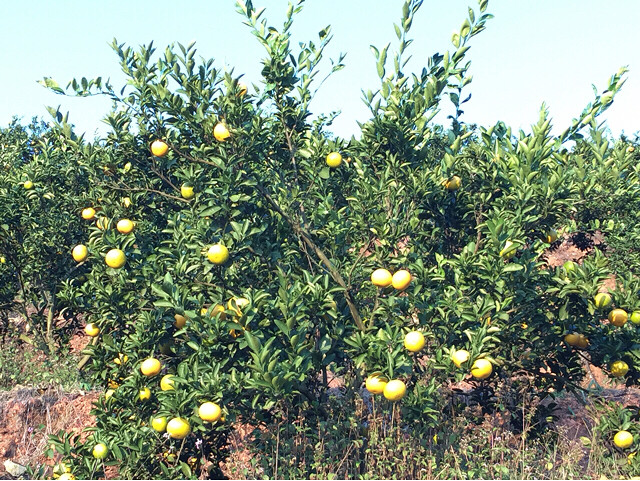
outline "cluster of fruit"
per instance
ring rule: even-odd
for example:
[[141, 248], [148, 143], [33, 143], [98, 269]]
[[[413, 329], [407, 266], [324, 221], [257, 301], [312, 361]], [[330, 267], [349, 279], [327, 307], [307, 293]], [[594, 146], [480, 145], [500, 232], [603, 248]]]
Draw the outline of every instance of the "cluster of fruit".
[[[163, 416], [151, 418], [151, 426], [155, 431], [162, 432], [166, 432], [171, 438], [178, 439], [184, 439], [191, 431], [191, 427], [188, 420], [180, 417], [176, 417], [169, 420]], [[198, 415], [204, 422], [214, 423], [218, 421], [224, 421], [221, 406], [214, 402], [208, 401], [202, 403], [198, 409]], [[140, 366], [140, 372], [148, 378], [156, 377], [161, 371], [163, 367], [161, 362], [155, 358], [151, 357], [144, 360]], [[174, 380], [172, 374], [166, 374], [161, 379], [159, 384], [162, 391], [168, 391], [175, 390]], [[143, 402], [151, 399], [151, 390], [147, 387], [139, 389], [138, 400]], [[110, 398], [114, 391], [109, 389], [105, 396], [106, 399]], [[118, 363], [126, 362], [126, 357], [117, 358]], [[176, 322], [178, 322], [178, 317], [176, 314]]]
[[[640, 311], [634, 311], [630, 317], [625, 310], [620, 308], [613, 308], [608, 315], [608, 319], [610, 324], [617, 327], [623, 327], [629, 319], [635, 324], [640, 324]], [[564, 335], [564, 340], [568, 345], [582, 349], [587, 349], [589, 344], [588, 339], [581, 333], [572, 332]], [[622, 360], [616, 360], [610, 364], [609, 368], [612, 376], [619, 378], [625, 376], [629, 370], [628, 364]], [[611, 306], [612, 302], [612, 296], [608, 293], [600, 292], [595, 295], [593, 300], [595, 307], [599, 310], [603, 310]], [[565, 263], [565, 271], [569, 272], [576, 267]]]
[[[105, 257], [105, 262], [110, 268], [118, 269], [124, 266], [126, 262], [126, 257], [124, 252], [120, 249], [115, 248], [108, 251]], [[74, 247], [72, 251], [72, 255], [75, 261], [79, 263], [85, 261], [88, 257], [88, 248], [83, 244], [79, 244]], [[126, 235], [132, 232], [135, 226], [134, 222], [129, 219], [122, 219], [117, 222], [116, 229], [121, 233]], [[96, 216], [96, 210], [92, 207], [83, 208], [81, 215], [84, 220], [93, 220]], [[105, 231], [108, 226], [108, 221], [105, 217], [101, 217], [96, 220], [96, 226], [100, 229]], [[127, 197], [124, 201], [125, 205], [131, 202]]]
[[[406, 393], [406, 386], [404, 382], [398, 379], [390, 380], [380, 372], [375, 372], [368, 376], [365, 382], [365, 387], [372, 395], [381, 394], [390, 401], [397, 401], [403, 398]], [[378, 268], [371, 275], [371, 282], [379, 288], [385, 288], [391, 286], [399, 291], [404, 291], [411, 283], [411, 274], [405, 270], [399, 270], [392, 275], [387, 269]], [[490, 361], [486, 359], [480, 358], [474, 361], [470, 371], [471, 375], [478, 380], [483, 380], [489, 377], [493, 371], [493, 367]], [[404, 340], [404, 347], [411, 352], [418, 352], [425, 347], [425, 336], [419, 331], [413, 330], [406, 334]], [[459, 368], [470, 359], [470, 353], [465, 350], [454, 350], [451, 355], [452, 362]]]

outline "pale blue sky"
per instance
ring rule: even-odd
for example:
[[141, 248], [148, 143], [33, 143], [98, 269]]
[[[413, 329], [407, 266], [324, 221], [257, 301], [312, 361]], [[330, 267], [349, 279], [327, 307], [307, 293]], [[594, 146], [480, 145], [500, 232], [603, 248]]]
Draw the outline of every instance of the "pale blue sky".
[[[152, 0], [111, 1], [47, 0], [1, 1], [0, 12], [0, 96], [0, 126], [6, 125], [15, 114], [27, 122], [33, 114], [49, 119], [44, 105], [61, 105], [79, 131], [105, 133], [106, 127], [100, 121], [111, 105], [105, 98], [69, 99], [53, 94], [35, 82], [44, 76], [51, 76], [63, 86], [73, 77], [109, 77], [116, 88], [124, 84], [117, 57], [107, 44], [114, 38], [134, 47], [152, 40], [159, 50], [176, 41], [186, 44], [196, 39], [199, 55], [215, 59], [217, 67], [233, 67], [250, 82], [258, 82], [263, 50], [235, 10], [234, 0], [186, 1]], [[474, 80], [467, 90], [474, 95], [466, 106], [463, 120], [489, 126], [501, 119], [513, 127], [528, 130], [544, 100], [549, 106], [556, 132], [562, 131], [592, 98], [592, 84], [604, 89], [607, 79], [623, 65], [630, 65], [628, 81], [604, 117], [615, 136], [622, 131], [630, 135], [640, 130], [640, 28], [640, 1], [636, 0], [539, 0], [533, 1], [491, 0], [488, 11], [496, 16], [486, 24], [488, 29], [473, 39], [468, 56]], [[361, 100], [361, 89], [376, 89], [379, 85], [369, 44], [380, 46], [396, 40], [392, 24], [400, 18], [402, 0], [308, 0], [294, 28], [295, 42], [317, 38], [317, 32], [330, 23], [335, 37], [329, 51], [333, 58], [341, 51], [347, 52], [346, 68], [326, 82], [311, 108], [316, 113], [343, 110], [332, 128], [337, 135], [350, 136], [358, 131], [356, 120], [367, 120], [368, 112]], [[450, 37], [467, 15], [467, 5], [477, 8], [475, 0], [425, 1], [413, 25], [412, 70], [419, 72], [430, 55], [451, 48]], [[265, 6], [270, 23], [279, 27], [287, 4], [286, 0], [254, 0], [255, 7]], [[445, 114], [435, 118], [446, 124]]]

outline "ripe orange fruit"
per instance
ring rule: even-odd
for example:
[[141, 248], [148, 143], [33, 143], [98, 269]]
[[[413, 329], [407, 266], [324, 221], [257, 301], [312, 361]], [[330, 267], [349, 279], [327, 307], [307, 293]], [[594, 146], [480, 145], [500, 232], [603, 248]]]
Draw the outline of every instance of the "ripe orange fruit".
[[336, 168], [340, 166], [342, 162], [342, 158], [341, 154], [336, 152], [331, 152], [333, 153], [328, 154], [326, 158], [326, 163], [329, 167], [334, 168]]
[[611, 304], [612, 300], [611, 295], [607, 293], [604, 293], [600, 292], [602, 293], [597, 293], [594, 298], [594, 303], [597, 309], [602, 309], [607, 307]]
[[365, 386], [367, 390], [372, 394], [382, 394], [388, 382], [387, 379], [377, 374], [375, 374], [368, 377], [365, 382]]
[[92, 337], [97, 337], [100, 332], [100, 330], [98, 326], [94, 323], [90, 323], [86, 325], [84, 330], [85, 330], [86, 335]]
[[464, 350], [456, 350], [453, 354], [452, 352], [451, 358], [456, 367], [460, 368], [462, 364], [468, 361], [470, 357], [470, 353], [468, 351]]
[[92, 220], [95, 216], [96, 212], [94, 208], [90, 207], [83, 209], [81, 215], [83, 219], [88, 220]]
[[371, 282], [378, 287], [382, 288], [387, 287], [392, 284], [392, 275], [388, 270], [383, 268], [379, 268], [374, 271], [371, 275]]
[[218, 404], [211, 402], [205, 402], [199, 407], [198, 412], [199, 417], [204, 421], [211, 422], [215, 422], [219, 420], [222, 414], [220, 406]]
[[220, 244], [216, 244], [211, 246], [208, 250], [207, 255], [209, 261], [217, 265], [223, 264], [227, 262], [229, 258], [229, 252], [226, 246]]
[[175, 390], [173, 376], [169, 374], [166, 375], [162, 377], [160, 384], [161, 390], [164, 391]]
[[219, 123], [215, 125], [214, 130], [214, 136], [218, 141], [222, 142], [226, 140], [226, 139], [230, 137], [230, 133], [226, 126], [222, 123]]
[[133, 231], [134, 227], [134, 223], [131, 220], [127, 219], [123, 219], [117, 222], [116, 228], [119, 232], [123, 234], [127, 234]]
[[404, 382], [400, 380], [390, 380], [386, 385], [383, 390], [383, 394], [385, 398], [391, 401], [397, 401], [403, 398], [406, 392], [406, 386]]
[[449, 179], [445, 181], [445, 188], [450, 191], [454, 191], [458, 190], [461, 186], [461, 179], [459, 176], [455, 175]]
[[105, 260], [106, 264], [110, 267], [117, 269], [123, 267], [126, 262], [126, 258], [125, 254], [122, 250], [118, 249], [111, 249], [106, 255]]
[[622, 309], [613, 309], [609, 314], [608, 318], [611, 324], [617, 327], [622, 327], [627, 322], [628, 316], [626, 311]]
[[627, 363], [621, 360], [617, 360], [611, 364], [610, 369], [612, 376], [619, 378], [625, 376], [629, 370], [629, 367]]
[[186, 325], [187, 318], [184, 316], [179, 314], [175, 314], [174, 317], [175, 321], [174, 326], [175, 324], [176, 328], [181, 329]]
[[411, 274], [406, 270], [399, 270], [393, 274], [392, 279], [392, 286], [396, 289], [402, 291], [408, 287], [411, 281]]
[[158, 140], [153, 141], [151, 145], [151, 152], [154, 156], [159, 157], [164, 157], [167, 153], [169, 149], [168, 145], [163, 141], [158, 139]]
[[94, 458], [99, 459], [104, 459], [107, 455], [109, 450], [108, 450], [107, 446], [103, 443], [99, 443], [94, 446], [94, 447], [92, 451], [92, 454]]
[[580, 336], [576, 333], [569, 333], [564, 336], [564, 340], [568, 345], [573, 346], [578, 346], [579, 344]]
[[183, 198], [188, 200], [194, 197], [195, 195], [193, 186], [192, 186], [188, 184], [183, 184], [181, 187], [181, 194]]
[[588, 346], [589, 341], [588, 340], [583, 334], [579, 334], [578, 337], [579, 337], [577, 347], [579, 347], [581, 349], [586, 349]]
[[616, 433], [614, 437], [614, 443], [617, 447], [621, 449], [625, 449], [633, 445], [634, 439], [633, 435], [629, 432], [625, 430], [621, 430]]
[[189, 434], [191, 430], [188, 421], [182, 418], [173, 418], [167, 423], [166, 429], [169, 434], [171, 438], [178, 439], [183, 439]]
[[411, 352], [415, 352], [419, 351], [423, 348], [425, 344], [425, 340], [424, 336], [421, 332], [417, 331], [412, 331], [407, 333], [404, 339], [404, 344], [405, 348]]
[[156, 431], [159, 432], [163, 432], [166, 430], [167, 426], [167, 418], [165, 417], [157, 417], [152, 419], [151, 424], [152, 428]]
[[493, 368], [491, 362], [485, 359], [477, 359], [472, 366], [471, 371], [471, 375], [475, 378], [479, 380], [483, 380], [487, 378], [492, 374]]
[[145, 387], [139, 390], [138, 399], [141, 401], [145, 401], [151, 398], [151, 390], [147, 387]]
[[76, 262], [82, 262], [87, 259], [88, 255], [88, 250], [86, 246], [81, 244], [75, 246], [72, 251], [72, 256]]
[[154, 376], [158, 374], [162, 369], [162, 365], [159, 360], [153, 358], [149, 358], [142, 362], [140, 369], [143, 375], [148, 376]]

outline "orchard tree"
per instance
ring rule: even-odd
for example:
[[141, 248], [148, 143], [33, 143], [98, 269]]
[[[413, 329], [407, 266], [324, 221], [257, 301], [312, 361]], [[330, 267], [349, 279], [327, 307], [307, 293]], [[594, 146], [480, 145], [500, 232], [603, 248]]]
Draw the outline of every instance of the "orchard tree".
[[[122, 91], [99, 79], [71, 81], [65, 90], [50, 78], [42, 83], [58, 93], [110, 96], [116, 108], [105, 118], [112, 130], [95, 143], [73, 138], [67, 120], [58, 118], [56, 134], [86, 172], [91, 188], [75, 205], [76, 215], [88, 207], [94, 212], [83, 233], [85, 279], [63, 284], [60, 297], [86, 315], [92, 340], [85, 366], [106, 391], [95, 406], [97, 422], [86, 442], [68, 434], [52, 439], [77, 476], [102, 476], [106, 465], [117, 464], [123, 477], [168, 478], [219, 475], [219, 462], [226, 456], [227, 435], [237, 421], [287, 432], [304, 413], [326, 414], [329, 376], [340, 376], [350, 396], [382, 395], [382, 410], [421, 434], [439, 426], [448, 399], [445, 388], [466, 379], [480, 392], [491, 392], [500, 380], [515, 378], [542, 395], [580, 387], [584, 358], [620, 377], [626, 363], [629, 383], [636, 380], [639, 365], [633, 351], [638, 336], [617, 311], [608, 323], [600, 321], [613, 307], [630, 312], [637, 308], [635, 276], [622, 276], [608, 303], [596, 296], [611, 272], [607, 259], [597, 251], [580, 265], [545, 266], [544, 253], [559, 237], [587, 227], [576, 215], [576, 205], [587, 200], [582, 149], [567, 154], [567, 141], [580, 141], [584, 127], [591, 127], [591, 148], [602, 135], [596, 122], [622, 86], [625, 69], [621, 69], [567, 129], [555, 137], [545, 106], [531, 132], [515, 134], [502, 123], [474, 131], [462, 121], [470, 64], [465, 59], [472, 38], [486, 28], [488, 1], [481, 0], [452, 37], [453, 51], [433, 55], [419, 74], [406, 73], [411, 27], [423, 2], [410, 0], [403, 5], [396, 50], [372, 47], [381, 88], [362, 92], [371, 114], [358, 139], [335, 138], [326, 131], [335, 114], [312, 116], [311, 107], [331, 29], [322, 29], [317, 40], [291, 47], [291, 27], [304, 2], [290, 3], [282, 29], [271, 27], [251, 2], [239, 2], [237, 8], [266, 52], [260, 85], [247, 86], [241, 77], [217, 69], [213, 60], [195, 61], [195, 46], [171, 46], [158, 54], [151, 44], [136, 51], [115, 41], [111, 44], [129, 81]], [[636, 173], [625, 146], [600, 144], [590, 163], [600, 176], [621, 175], [620, 189], [635, 200]], [[444, 97], [455, 105], [451, 129], [445, 130], [431, 123]], [[342, 69], [342, 55], [329, 67], [329, 75]]]

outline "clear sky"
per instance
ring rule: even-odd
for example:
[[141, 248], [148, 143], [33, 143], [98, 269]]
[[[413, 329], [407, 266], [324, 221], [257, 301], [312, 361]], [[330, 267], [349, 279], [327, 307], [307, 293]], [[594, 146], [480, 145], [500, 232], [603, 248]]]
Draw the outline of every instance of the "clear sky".
[[[161, 52], [169, 43], [197, 41], [198, 53], [205, 58], [214, 58], [217, 68], [232, 68], [249, 82], [259, 82], [260, 61], [265, 52], [236, 12], [234, 0], [183, 1], [167, 0], [92, 1], [68, 0], [0, 1], [0, 96], [0, 126], [5, 126], [15, 114], [27, 121], [34, 115], [49, 119], [45, 106], [62, 106], [79, 132], [104, 133], [107, 127], [100, 121], [111, 105], [105, 98], [71, 99], [53, 94], [35, 82], [45, 76], [53, 77], [63, 87], [74, 77], [109, 77], [117, 89], [124, 83], [116, 55], [107, 44], [114, 38], [135, 48], [152, 40]], [[542, 101], [549, 106], [556, 132], [562, 131], [593, 97], [591, 85], [604, 88], [609, 77], [625, 64], [630, 68], [627, 83], [604, 116], [613, 134], [640, 132], [640, 54], [640, 0], [538, 0], [534, 1], [490, 0], [488, 12], [495, 15], [484, 32], [473, 38], [468, 56], [474, 80], [467, 90], [474, 95], [465, 109], [464, 122], [492, 125], [500, 119], [513, 127], [526, 129], [535, 122]], [[347, 52], [346, 68], [327, 81], [311, 106], [314, 113], [343, 112], [333, 126], [335, 134], [347, 137], [358, 132], [356, 121], [368, 120], [368, 112], [361, 99], [361, 89], [377, 89], [376, 66], [368, 45], [382, 46], [396, 40], [392, 24], [400, 19], [402, 0], [308, 0], [294, 27], [294, 42], [317, 39], [317, 32], [331, 23], [334, 37], [328, 56], [335, 58], [340, 51]], [[425, 0], [411, 30], [413, 60], [408, 70], [419, 72], [429, 56], [452, 48], [449, 40], [467, 15], [467, 6], [478, 7], [474, 0]], [[266, 16], [279, 29], [287, 4], [286, 0], [254, 0], [255, 7], [267, 6]], [[448, 125], [443, 113], [435, 119]]]

